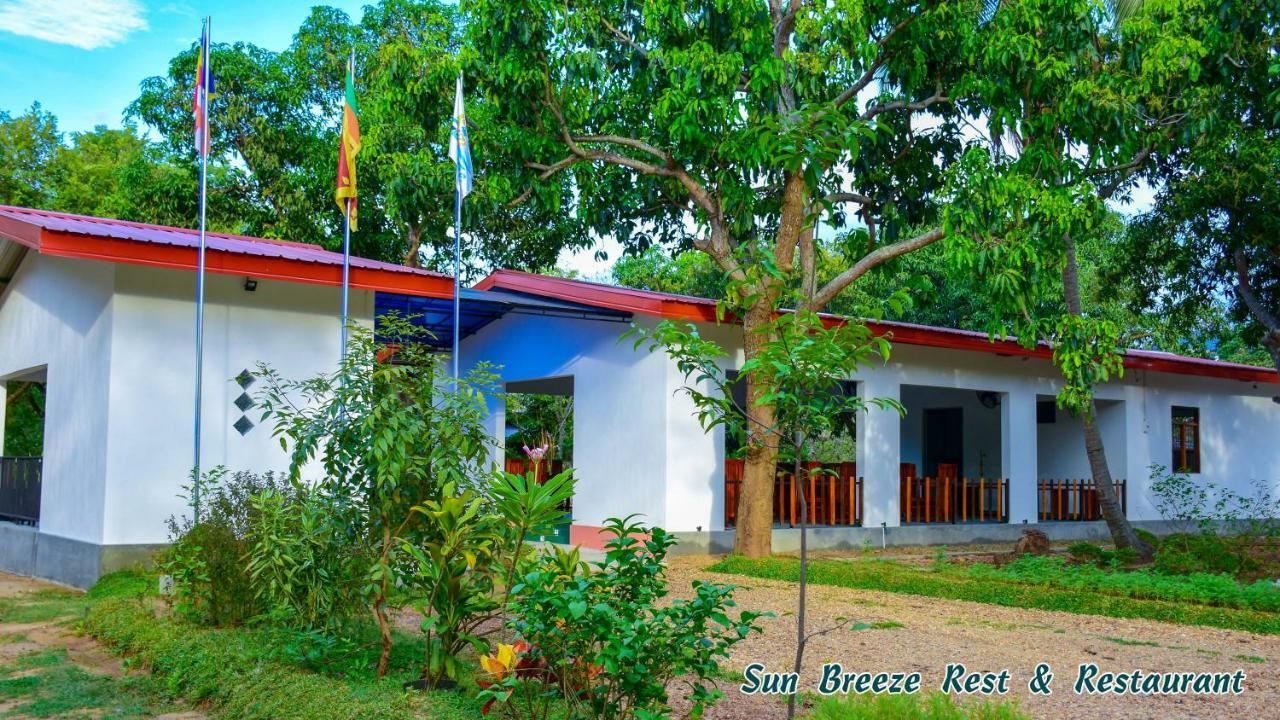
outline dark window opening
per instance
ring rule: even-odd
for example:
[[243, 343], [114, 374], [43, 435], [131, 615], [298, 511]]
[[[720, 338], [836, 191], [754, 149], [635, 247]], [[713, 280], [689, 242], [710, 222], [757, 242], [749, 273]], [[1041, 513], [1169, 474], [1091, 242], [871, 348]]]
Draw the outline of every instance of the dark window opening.
[[1056, 423], [1056, 402], [1052, 400], [1046, 400], [1042, 401], [1038, 401], [1036, 407], [1038, 424], [1051, 424]]

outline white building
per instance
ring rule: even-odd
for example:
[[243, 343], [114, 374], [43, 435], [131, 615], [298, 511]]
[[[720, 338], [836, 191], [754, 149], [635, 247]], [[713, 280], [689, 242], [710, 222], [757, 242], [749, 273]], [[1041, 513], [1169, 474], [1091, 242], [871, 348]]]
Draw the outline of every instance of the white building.
[[[178, 493], [192, 465], [196, 234], [189, 230], [0, 207], [0, 383], [45, 382], [46, 416], [36, 508], [18, 492], [14, 461], [0, 459], [0, 568], [85, 586], [106, 571], [141, 561], [168, 539], [164, 520], [186, 509]], [[1101, 537], [1078, 421], [1051, 407], [1060, 383], [1044, 349], [1031, 350], [974, 333], [882, 322], [874, 330], [892, 335], [892, 361], [860, 371], [848, 387], [863, 396], [900, 399], [907, 415], [873, 409], [852, 423], [854, 457], [826, 457], [838, 477], [822, 476], [812, 489], [816, 547], [1012, 539], [1026, 522], [1059, 537]], [[631, 322], [650, 327], [662, 318], [691, 321], [732, 350], [729, 365], [742, 363], [740, 331], [715, 324], [712, 301], [499, 270], [463, 296], [462, 362], [494, 362], [508, 392], [573, 395], [573, 464], [578, 480], [570, 531], [572, 541], [595, 546], [604, 519], [634, 513], [681, 535], [686, 553], [729, 548], [739, 462], [730, 458], [723, 431], [703, 432], [688, 398], [677, 391], [686, 381], [666, 355], [638, 351], [620, 337]], [[202, 466], [256, 471], [283, 470], [289, 462], [268, 429], [247, 427], [257, 420], [236, 377], [264, 361], [291, 378], [333, 369], [338, 357], [341, 256], [311, 245], [211, 234], [208, 257]], [[1252, 481], [1278, 482], [1280, 415], [1274, 370], [1137, 351], [1127, 354], [1125, 377], [1099, 389], [1100, 419], [1113, 475], [1122, 480], [1127, 512], [1133, 520], [1159, 527], [1147, 470], [1152, 465], [1196, 464], [1199, 478], [1247, 492]], [[390, 308], [420, 316], [445, 339], [452, 319], [452, 278], [425, 271], [353, 258], [351, 315], [361, 323]], [[790, 549], [797, 542], [790, 479], [784, 475], [777, 486], [775, 548]], [[503, 400], [490, 398], [497, 459], [507, 432]], [[1178, 431], [1188, 454], [1174, 458], [1175, 413]]]
[[[1016, 539], [1024, 525], [1034, 524], [1057, 538], [1103, 537], [1078, 419], [1056, 410], [1053, 399], [1062, 384], [1045, 347], [1030, 350], [1014, 342], [990, 342], [986, 334], [889, 322], [872, 325], [894, 343], [890, 363], [865, 368], [849, 380], [862, 398], [893, 398], [905, 405], [906, 415], [874, 408], [856, 419], [856, 456], [825, 459], [838, 477], [819, 475], [810, 490], [815, 547], [856, 547], [863, 542], [897, 544]], [[509, 315], [479, 330], [462, 345], [464, 362], [496, 362], [510, 391], [572, 393], [574, 400], [574, 466], [578, 480], [571, 533], [574, 542], [598, 544], [597, 531], [606, 518], [644, 512], [648, 522], [681, 534], [683, 551], [726, 550], [732, 546], [733, 493], [741, 462], [727, 458], [724, 430], [702, 431], [689, 398], [679, 390], [687, 381], [666, 355], [636, 352], [614, 324], [591, 319], [543, 318]], [[1280, 387], [1274, 370], [1154, 352], [1132, 351], [1126, 354], [1124, 378], [1097, 388], [1100, 424], [1112, 474], [1118, 480], [1129, 518], [1158, 531], [1163, 526], [1150, 489], [1150, 466], [1192, 467], [1194, 478], [1248, 494], [1256, 480], [1280, 487]], [[649, 328], [663, 318], [696, 323], [701, 333], [730, 349], [730, 367], [743, 362], [740, 330], [716, 324], [713, 301], [501, 270], [477, 285], [482, 288], [630, 313], [634, 322]], [[799, 542], [789, 474], [782, 474], [776, 486], [774, 549], [793, 549]], [[503, 403], [492, 400], [494, 437], [505, 436]]]

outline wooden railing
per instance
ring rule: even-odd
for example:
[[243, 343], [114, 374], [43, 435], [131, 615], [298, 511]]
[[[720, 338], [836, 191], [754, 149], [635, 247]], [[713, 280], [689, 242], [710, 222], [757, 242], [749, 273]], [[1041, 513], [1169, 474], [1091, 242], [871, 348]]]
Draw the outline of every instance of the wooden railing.
[[[1089, 521], [1102, 519], [1098, 487], [1093, 479], [1041, 479], [1038, 484], [1038, 520], [1044, 522], [1069, 521]], [[1124, 480], [1115, 480], [1114, 485], [1122, 510], [1127, 511], [1126, 484]]]
[[35, 525], [39, 522], [42, 479], [42, 457], [0, 457], [0, 519], [25, 524]]
[[938, 477], [919, 477], [904, 475], [900, 480], [901, 519], [903, 523], [956, 523], [979, 522], [1008, 522], [1008, 482], [1002, 478], [970, 478], [945, 475]]
[[[562, 472], [567, 468], [564, 460], [542, 460], [535, 462], [525, 458], [506, 458], [505, 463], [506, 472], [519, 475], [524, 475], [536, 468], [539, 485], [549, 478]], [[572, 512], [572, 498], [561, 505], [559, 509], [568, 512]]]
[[[856, 475], [856, 464], [852, 462], [834, 463], [821, 463], [811, 462], [804, 465], [802, 474], [808, 511], [808, 524], [820, 526], [859, 526], [863, 516], [863, 482]], [[778, 526], [795, 527], [800, 521], [799, 487], [794, 478], [794, 467], [779, 462], [775, 475], [773, 506], [773, 523]], [[745, 465], [742, 459], [725, 459], [725, 527], [735, 527]]]

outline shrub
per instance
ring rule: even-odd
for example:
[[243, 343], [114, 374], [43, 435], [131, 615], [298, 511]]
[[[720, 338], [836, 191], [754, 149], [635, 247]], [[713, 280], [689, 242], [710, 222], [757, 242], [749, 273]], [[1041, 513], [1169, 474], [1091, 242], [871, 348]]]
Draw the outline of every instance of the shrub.
[[407, 720], [418, 717], [456, 720], [475, 717], [476, 709], [460, 697], [408, 696], [398, 683], [336, 678], [305, 672], [275, 660], [279, 652], [268, 641], [271, 635], [245, 628], [219, 629], [192, 628], [155, 615], [151, 607], [131, 599], [113, 598], [94, 604], [83, 622], [86, 632], [116, 651], [132, 657], [149, 669], [157, 681], [154, 685], [169, 696], [180, 696], [193, 703], [210, 703], [218, 716], [258, 720], [307, 720], [320, 717], [379, 720]]
[[1028, 717], [1019, 710], [1016, 703], [1006, 702], [978, 701], [960, 704], [946, 694], [934, 692], [926, 695], [853, 695], [846, 698], [828, 698], [819, 702], [808, 717], [812, 720], [1024, 720]]
[[758, 613], [745, 612], [731, 619], [733, 586], [695, 581], [695, 598], [666, 603], [665, 556], [675, 540], [661, 528], [647, 528], [628, 519], [609, 519], [604, 530], [611, 535], [605, 559], [583, 574], [574, 558], [566, 555], [547, 557], [541, 567], [526, 574], [513, 591], [511, 626], [528, 646], [524, 657], [491, 658], [501, 666], [541, 668], [535, 672], [501, 674], [483, 696], [491, 700], [547, 697], [546, 690], [574, 707], [579, 716], [594, 718], [657, 718], [668, 712], [668, 686], [678, 678], [688, 684], [695, 718], [720, 695], [708, 682], [719, 673], [719, 660], [727, 658], [728, 650], [758, 627]]
[[1189, 575], [1193, 573], [1223, 573], [1235, 576], [1256, 568], [1256, 562], [1240, 551], [1238, 543], [1223, 538], [1208, 530], [1197, 533], [1176, 534], [1166, 537], [1155, 558], [1154, 569], [1159, 572], [1172, 575]]
[[242, 624], [263, 610], [247, 571], [247, 556], [254, 540], [253, 535], [258, 513], [250, 498], [265, 492], [288, 494], [293, 492], [288, 483], [269, 472], [261, 475], [244, 472], [229, 474], [226, 468], [220, 466], [194, 478], [184, 491], [190, 502], [197, 491], [201, 500], [201, 514], [198, 522], [189, 517], [169, 517], [168, 524], [172, 544], [162, 554], [159, 565], [174, 581], [171, 599], [175, 612], [186, 619], [202, 624], [221, 626]]

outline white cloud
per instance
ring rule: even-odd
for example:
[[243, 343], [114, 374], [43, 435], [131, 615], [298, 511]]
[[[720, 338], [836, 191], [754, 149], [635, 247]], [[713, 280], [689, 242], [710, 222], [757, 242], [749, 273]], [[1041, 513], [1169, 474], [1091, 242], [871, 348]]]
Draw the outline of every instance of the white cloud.
[[134, 0], [0, 0], [0, 30], [27, 37], [89, 50], [116, 45], [134, 31], [145, 30], [148, 26], [142, 5]]

